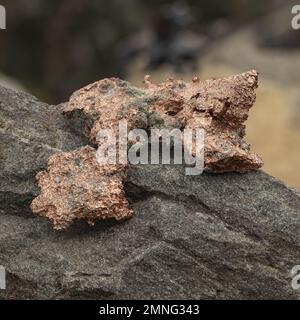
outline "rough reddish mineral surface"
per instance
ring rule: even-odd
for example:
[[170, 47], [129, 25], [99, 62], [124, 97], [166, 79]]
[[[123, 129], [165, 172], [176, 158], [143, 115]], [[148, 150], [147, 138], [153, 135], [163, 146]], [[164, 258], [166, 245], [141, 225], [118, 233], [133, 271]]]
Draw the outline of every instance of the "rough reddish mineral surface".
[[48, 163], [48, 170], [38, 173], [37, 178], [38, 184], [41, 189], [41, 194], [33, 200], [31, 207], [34, 212], [42, 216], [49, 218], [54, 224], [54, 228], [58, 230], [67, 228], [75, 219], [86, 219], [92, 226], [96, 220], [102, 219], [113, 218], [117, 220], [127, 219], [132, 216], [132, 212], [128, 207], [128, 203], [123, 190], [123, 181], [126, 177], [126, 168], [122, 165], [105, 165], [101, 166], [97, 163], [94, 149], [90, 147], [83, 147], [73, 152], [69, 152], [57, 154], [50, 157]]
[[189, 128], [194, 129], [202, 127], [205, 131], [205, 171], [214, 172], [227, 172], [234, 171], [243, 172], [261, 167], [263, 161], [254, 153], [250, 152], [249, 145], [242, 139], [245, 135], [245, 127], [244, 123], [248, 116], [248, 111], [255, 103], [258, 73], [253, 70], [248, 72], [222, 79], [201, 81], [195, 77], [191, 83], [170, 79], [163, 83], [158, 85], [151, 83], [149, 77], [145, 76], [145, 89], [137, 88], [124, 81], [114, 78], [101, 80], [74, 93], [69, 102], [64, 109], [64, 113], [76, 120], [84, 129], [86, 134], [93, 143], [97, 143], [96, 138], [97, 133], [100, 129], [113, 128], [117, 135], [118, 120], [127, 119], [129, 129], [136, 128], [146, 129], [157, 128]]
[[[250, 152], [249, 145], [242, 139], [245, 135], [245, 127], [244, 123], [248, 116], [248, 112], [255, 101], [255, 90], [257, 86], [257, 72], [253, 70], [248, 72], [222, 79], [201, 81], [195, 77], [191, 83], [170, 79], [160, 85], [153, 84], [148, 76], [145, 77], [145, 88], [138, 88], [131, 86], [128, 82], [114, 78], [101, 80], [74, 93], [64, 108], [63, 113], [73, 121], [78, 130], [83, 130], [93, 144], [97, 144], [96, 136], [99, 130], [112, 128], [118, 137], [118, 128], [119, 120], [126, 119], [128, 123], [128, 129], [175, 128], [183, 129], [188, 128], [192, 129], [203, 128], [205, 133], [204, 170], [217, 173], [234, 171], [241, 172], [257, 169], [263, 165], [262, 160], [254, 153]], [[129, 218], [132, 214], [124, 194], [123, 183], [127, 173], [127, 166], [121, 165], [108, 165], [102, 166], [97, 163], [94, 148], [86, 147], [71, 152], [54, 155], [49, 159], [48, 170], [37, 175], [38, 183], [41, 189], [41, 194], [32, 203], [32, 211], [46, 217], [53, 221], [55, 229], [65, 229], [76, 219], [87, 219], [92, 225], [96, 219], [114, 218], [118, 220]]]

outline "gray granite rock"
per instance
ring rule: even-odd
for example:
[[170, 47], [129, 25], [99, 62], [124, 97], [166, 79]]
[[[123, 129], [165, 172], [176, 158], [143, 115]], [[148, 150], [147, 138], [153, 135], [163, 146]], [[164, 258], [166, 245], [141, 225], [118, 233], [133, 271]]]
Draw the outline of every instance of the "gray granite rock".
[[31, 201], [32, 197], [37, 194], [38, 190], [35, 180], [35, 176], [37, 172], [46, 167], [47, 160], [50, 155], [57, 152], [71, 150], [80, 146], [87, 144], [86, 139], [76, 133], [74, 129], [70, 127], [69, 123], [62, 115], [60, 111], [61, 106], [50, 106], [44, 103], [37, 101], [37, 99], [26, 93], [19, 92], [0, 86], [0, 209], [4, 209], [8, 213], [24, 210], [24, 205]]
[[291, 267], [300, 263], [300, 197], [298, 192], [260, 171], [243, 174], [206, 174], [195, 177], [185, 176], [182, 166], [135, 166], [130, 169], [126, 190], [135, 214], [132, 219], [122, 223], [111, 221], [101, 221], [91, 228], [84, 222], [78, 222], [65, 232], [54, 232], [50, 222], [31, 214], [28, 205], [37, 190], [34, 179], [35, 173], [45, 166], [47, 157], [58, 150], [68, 150], [85, 143], [84, 139], [77, 136], [61, 116], [58, 107], [47, 106], [28, 95], [0, 88], [0, 128], [1, 138], [0, 193], [0, 262], [7, 270], [7, 290], [0, 290], [0, 298], [101, 299], [218, 299], [300, 299], [300, 291], [291, 289]]

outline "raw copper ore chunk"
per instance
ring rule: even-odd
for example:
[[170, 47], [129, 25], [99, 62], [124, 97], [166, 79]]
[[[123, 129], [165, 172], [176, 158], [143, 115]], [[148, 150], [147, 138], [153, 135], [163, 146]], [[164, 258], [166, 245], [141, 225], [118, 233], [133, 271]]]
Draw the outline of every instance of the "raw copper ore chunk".
[[[137, 88], [124, 81], [115, 78], [105, 79], [94, 83], [74, 93], [63, 109], [63, 113], [69, 118], [76, 130], [83, 131], [91, 143], [97, 145], [97, 134], [100, 129], [113, 129], [118, 143], [119, 120], [127, 120], [127, 129], [146, 129], [149, 133], [151, 129], [204, 129], [204, 171], [218, 173], [235, 171], [242, 172], [260, 168], [263, 164], [259, 156], [251, 152], [249, 146], [243, 139], [245, 135], [245, 127], [244, 123], [248, 116], [248, 111], [255, 103], [258, 73], [254, 70], [242, 74], [232, 76], [222, 79], [201, 81], [196, 77], [189, 83], [171, 79], [157, 85], [152, 83], [149, 76], [145, 77], [144, 88]], [[101, 165], [96, 161], [95, 150], [89, 146], [70, 152], [57, 154], [50, 157], [47, 171], [41, 172], [36, 176], [42, 193], [32, 203], [32, 211], [48, 218], [53, 221], [55, 229], [66, 229], [75, 219], [87, 219], [91, 225], [98, 219], [114, 218], [120, 220], [133, 216], [122, 188], [127, 175], [128, 166], [119, 164]], [[195, 146], [189, 146], [195, 157]]]
[[113, 218], [117, 220], [123, 220], [131, 217], [132, 212], [128, 207], [128, 203], [123, 190], [123, 182], [126, 173], [125, 166], [121, 165], [103, 165], [101, 166], [97, 163], [94, 149], [90, 147], [84, 147], [72, 152], [66, 152], [53, 155], [49, 158], [47, 171], [38, 172], [37, 178], [38, 184], [41, 190], [41, 194], [33, 200], [31, 207], [34, 212], [51, 220], [57, 230], [65, 229], [77, 219], [86, 219], [92, 226], [96, 220], [102, 219]]
[[128, 129], [175, 128], [183, 129], [188, 128], [192, 129], [203, 128], [205, 133], [204, 170], [210, 172], [229, 172], [233, 171], [242, 172], [260, 168], [263, 164], [259, 156], [250, 151], [250, 146], [242, 139], [245, 135], [245, 122], [248, 116], [248, 112], [255, 102], [258, 74], [255, 70], [221, 79], [201, 81], [195, 77], [191, 83], [170, 79], [158, 85], [151, 83], [149, 76], [145, 77], [145, 88], [137, 88], [124, 81], [115, 78], [105, 79], [94, 83], [74, 93], [64, 109], [64, 113], [81, 125], [91, 142], [97, 143], [97, 132], [101, 129], [111, 128], [115, 130], [117, 137], [118, 121], [125, 118], [128, 122]]

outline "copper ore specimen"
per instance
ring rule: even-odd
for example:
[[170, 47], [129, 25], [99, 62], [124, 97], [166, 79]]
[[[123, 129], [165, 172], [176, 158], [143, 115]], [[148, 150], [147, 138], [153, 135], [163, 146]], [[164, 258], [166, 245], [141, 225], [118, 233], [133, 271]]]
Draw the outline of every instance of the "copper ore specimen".
[[198, 78], [194, 78], [191, 83], [170, 79], [158, 85], [151, 83], [149, 76], [145, 77], [145, 88], [137, 88], [132, 86], [127, 82], [115, 78], [105, 79], [94, 83], [74, 93], [69, 102], [63, 110], [66, 115], [78, 121], [84, 129], [91, 142], [97, 143], [96, 138], [97, 133], [100, 129], [113, 128], [117, 135], [119, 119], [127, 119], [129, 130], [133, 128], [147, 129], [156, 128], [188, 128], [193, 129], [202, 127], [205, 131], [205, 171], [218, 173], [231, 171], [244, 172], [262, 167], [263, 163], [259, 156], [251, 152], [249, 145], [242, 139], [245, 135], [245, 127], [244, 123], [248, 116], [248, 112], [255, 102], [258, 75], [257, 71], [253, 70], [240, 75], [236, 75], [221, 79], [200, 81]]
[[124, 165], [105, 165], [101, 166], [97, 163], [94, 149], [90, 147], [83, 147], [72, 152], [68, 152], [56, 154], [50, 157], [48, 161], [48, 170], [38, 173], [37, 178], [38, 184], [41, 189], [41, 193], [38, 197], [34, 199], [31, 205], [32, 211], [42, 216], [45, 216], [53, 222], [55, 229], [59, 230], [67, 228], [75, 219], [86, 219], [92, 226], [97, 219], [115, 218], [117, 220], [121, 220], [126, 219], [132, 216], [132, 211], [128, 209], [128, 203], [123, 190], [123, 181], [126, 177], [126, 170]]
[[[118, 128], [119, 120], [126, 119], [128, 123], [128, 130], [135, 128], [148, 130], [152, 128], [188, 128], [192, 129], [203, 128], [205, 132], [204, 170], [208, 172], [220, 173], [233, 171], [242, 172], [260, 168], [263, 164], [262, 160], [254, 153], [250, 152], [249, 145], [242, 139], [245, 135], [245, 127], [244, 123], [248, 116], [248, 112], [255, 102], [255, 91], [257, 87], [258, 73], [253, 70], [242, 74], [220, 79], [202, 81], [195, 77], [190, 83], [171, 79], [157, 85], [152, 83], [149, 76], [145, 76], [145, 88], [137, 88], [124, 81], [114, 78], [104, 79], [87, 86], [74, 93], [64, 108], [63, 112], [78, 129], [83, 130], [91, 142], [97, 145], [96, 135], [100, 129], [114, 129], [118, 138]], [[54, 229], [65, 229], [76, 219], [87, 219], [91, 225], [98, 219], [114, 218], [120, 220], [132, 217], [132, 212], [129, 208], [123, 189], [123, 183], [127, 173], [127, 166], [118, 164], [101, 166], [96, 161], [94, 148], [86, 147], [67, 153], [60, 153], [49, 158], [48, 171], [40, 172], [37, 176], [38, 183], [41, 189], [41, 195], [34, 200], [31, 207], [33, 212], [47, 217], [54, 222]]]

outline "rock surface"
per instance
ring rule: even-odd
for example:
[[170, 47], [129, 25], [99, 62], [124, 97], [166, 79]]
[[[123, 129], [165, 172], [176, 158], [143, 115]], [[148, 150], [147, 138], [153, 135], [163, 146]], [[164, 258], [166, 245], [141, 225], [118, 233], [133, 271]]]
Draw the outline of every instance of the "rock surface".
[[[61, 106], [50, 106], [40, 102], [35, 98], [28, 94], [19, 92], [9, 89], [0, 86], [0, 192], [0, 208], [7, 210], [8, 206], [10, 211], [19, 212], [20, 208], [24, 209], [23, 205], [31, 201], [33, 196], [38, 194], [38, 188], [35, 182], [35, 175], [40, 171], [46, 168], [47, 162], [50, 155], [63, 151], [70, 151], [82, 145], [86, 145], [89, 142], [79, 133], [75, 131], [61, 114], [60, 110]], [[2, 206], [4, 202], [5, 207]]]
[[136, 166], [129, 170], [126, 191], [135, 214], [133, 219], [120, 223], [109, 220], [97, 222], [93, 229], [80, 220], [63, 233], [54, 231], [50, 222], [43, 218], [28, 214], [30, 201], [38, 191], [34, 181], [34, 174], [45, 167], [48, 156], [58, 149], [69, 149], [87, 144], [82, 137], [74, 137], [72, 131], [57, 112], [58, 107], [50, 107], [27, 95], [0, 88], [1, 116], [1, 138], [0, 262], [7, 270], [7, 290], [0, 290], [0, 298], [101, 299], [144, 299], [153, 298], [198, 299], [235, 298], [244, 299], [300, 299], [300, 292], [292, 289], [290, 271], [300, 260], [300, 198], [299, 193], [260, 171], [246, 173], [206, 174], [199, 176], [185, 176], [183, 166]]

